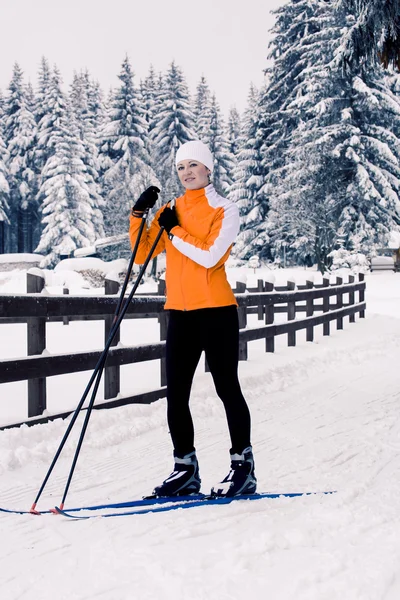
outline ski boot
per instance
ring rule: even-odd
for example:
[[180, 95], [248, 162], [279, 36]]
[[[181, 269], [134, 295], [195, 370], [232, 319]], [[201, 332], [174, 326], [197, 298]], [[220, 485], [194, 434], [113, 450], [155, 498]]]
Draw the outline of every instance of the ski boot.
[[254, 470], [254, 460], [251, 446], [248, 446], [241, 454], [231, 453], [231, 469], [228, 475], [222, 481], [212, 488], [211, 492], [211, 496], [216, 497], [231, 497], [241, 495], [248, 495], [256, 493], [257, 482]]
[[153, 490], [153, 496], [162, 497], [179, 496], [196, 494], [200, 491], [201, 480], [199, 474], [199, 469], [195, 450], [194, 451], [179, 458], [174, 452], [174, 470], [164, 482]]

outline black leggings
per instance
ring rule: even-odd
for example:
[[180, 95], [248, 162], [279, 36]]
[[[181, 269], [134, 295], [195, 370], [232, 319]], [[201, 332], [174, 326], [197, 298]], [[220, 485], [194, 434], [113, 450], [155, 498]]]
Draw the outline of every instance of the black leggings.
[[167, 418], [175, 454], [182, 456], [194, 450], [194, 428], [189, 406], [189, 399], [192, 382], [202, 351], [204, 350], [217, 393], [224, 405], [232, 444], [231, 452], [240, 453], [250, 444], [250, 413], [239, 384], [238, 375], [238, 355], [239, 333], [238, 316], [236, 305], [187, 311], [170, 310], [166, 346], [167, 394]]

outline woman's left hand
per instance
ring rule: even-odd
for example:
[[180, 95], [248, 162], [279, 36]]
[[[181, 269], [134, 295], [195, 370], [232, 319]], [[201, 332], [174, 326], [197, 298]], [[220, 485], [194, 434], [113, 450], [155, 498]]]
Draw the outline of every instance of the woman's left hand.
[[178, 226], [179, 224], [177, 216], [175, 207], [172, 208], [166, 207], [161, 214], [158, 219], [159, 226], [165, 229], [169, 234], [173, 227]]

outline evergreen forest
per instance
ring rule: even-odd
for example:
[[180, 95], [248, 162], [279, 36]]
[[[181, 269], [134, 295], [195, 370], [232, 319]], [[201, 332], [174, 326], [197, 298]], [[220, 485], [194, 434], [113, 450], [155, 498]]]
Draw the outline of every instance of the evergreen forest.
[[[237, 259], [247, 260], [256, 255], [262, 261], [279, 262], [283, 254], [290, 265], [317, 265], [323, 272], [330, 267], [332, 252], [339, 248], [371, 256], [386, 244], [392, 231], [400, 231], [400, 59], [396, 34], [400, 29], [399, 0], [289, 0], [275, 12], [276, 21], [265, 54], [270, 61], [260, 90], [249, 82], [247, 107], [241, 115], [233, 104], [225, 116], [204, 74], [191, 95], [183, 71], [174, 60], [163, 74], [150, 67], [146, 78], [137, 81], [129, 56], [122, 59], [117, 86], [106, 93], [87, 71], [76, 72], [69, 87], [64, 84], [61, 72], [43, 56], [34, 87], [27, 82], [21, 64], [15, 64], [8, 87], [0, 93], [0, 253], [38, 253], [44, 256], [41, 267], [51, 267], [78, 249], [93, 245], [96, 240], [126, 233], [131, 205], [149, 185], [158, 185], [162, 191], [156, 208], [182, 193], [173, 161], [179, 145], [198, 138], [208, 144], [215, 158], [213, 181], [216, 190], [238, 204], [241, 217], [241, 230], [233, 251]], [[109, 259], [127, 250], [113, 246], [109, 253]]]

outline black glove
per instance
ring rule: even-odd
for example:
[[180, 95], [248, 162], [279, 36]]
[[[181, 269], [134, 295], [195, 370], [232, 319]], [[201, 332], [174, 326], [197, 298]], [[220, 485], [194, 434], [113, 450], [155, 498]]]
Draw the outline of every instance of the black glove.
[[153, 208], [158, 198], [158, 194], [160, 193], [160, 189], [155, 186], [151, 186], [143, 192], [138, 199], [134, 205], [131, 211], [139, 211], [139, 212], [147, 210]]
[[169, 234], [172, 228], [179, 225], [176, 213], [175, 207], [172, 208], [166, 207], [163, 211], [158, 219], [159, 226], [164, 228], [167, 232]]

